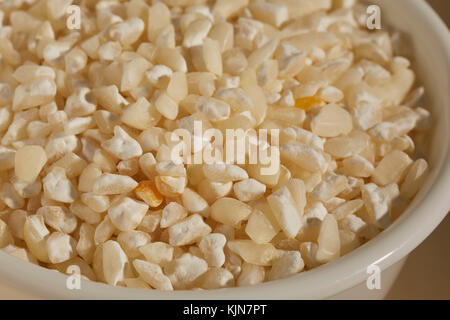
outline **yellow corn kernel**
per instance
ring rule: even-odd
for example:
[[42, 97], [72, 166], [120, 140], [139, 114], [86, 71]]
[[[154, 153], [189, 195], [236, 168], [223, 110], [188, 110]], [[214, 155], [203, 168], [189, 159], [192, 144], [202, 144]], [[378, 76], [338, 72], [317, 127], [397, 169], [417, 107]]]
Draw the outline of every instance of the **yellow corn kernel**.
[[144, 180], [139, 183], [135, 190], [136, 195], [151, 207], [157, 207], [161, 204], [163, 200], [163, 196], [160, 194], [155, 185], [152, 181], [148, 180]]
[[323, 100], [316, 96], [308, 96], [310, 97], [305, 97], [296, 99], [295, 102], [295, 107], [306, 111], [310, 109], [314, 106], [317, 105], [321, 105], [323, 104]]

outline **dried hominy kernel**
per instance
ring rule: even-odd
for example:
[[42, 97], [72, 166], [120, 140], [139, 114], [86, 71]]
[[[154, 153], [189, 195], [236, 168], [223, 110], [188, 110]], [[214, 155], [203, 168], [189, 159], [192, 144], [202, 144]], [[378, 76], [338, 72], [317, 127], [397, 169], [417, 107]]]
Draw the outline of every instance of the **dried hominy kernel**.
[[243, 258], [246, 262], [257, 265], [263, 266], [267, 266], [271, 265], [272, 261], [276, 256], [276, 251], [275, 247], [271, 244], [257, 244], [250, 240], [233, 240], [229, 241], [227, 245], [229, 249], [237, 254]]
[[336, 259], [340, 256], [340, 243], [338, 225], [335, 219], [332, 215], [327, 215], [321, 224], [319, 236], [317, 241], [318, 247], [316, 257], [317, 261], [321, 263], [332, 261]]
[[149, 207], [144, 203], [135, 200], [128, 197], [123, 197], [116, 200], [112, 202], [110, 207], [108, 210], [108, 214], [111, 219], [111, 221], [116, 228], [122, 231], [126, 231], [133, 230], [139, 225], [147, 211]]
[[125, 253], [117, 242], [112, 240], [109, 240], [102, 245], [102, 270], [106, 283], [110, 284], [115, 285], [120, 281], [124, 279], [130, 271], [128, 270], [130, 267], [128, 259]]
[[78, 223], [76, 216], [71, 212], [64, 207], [58, 206], [43, 206], [37, 210], [36, 215], [42, 215], [47, 225], [58, 231], [68, 234], [72, 233], [77, 227]]
[[200, 287], [203, 289], [215, 289], [231, 287], [234, 285], [234, 277], [232, 273], [226, 269], [222, 268], [210, 268], [207, 272], [202, 275], [196, 282], [200, 283]]
[[142, 279], [150, 285], [156, 289], [161, 290], [173, 290], [171, 282], [167, 276], [165, 276], [160, 266], [153, 263], [137, 259], [133, 261], [133, 265], [136, 270]]
[[4, 248], [5, 247], [14, 243], [14, 240], [12, 235], [9, 230], [8, 225], [2, 220], [0, 220], [0, 249]]
[[428, 171], [428, 163], [423, 159], [417, 159], [411, 166], [400, 189], [400, 193], [403, 198], [408, 199], [413, 198], [423, 184], [427, 177]]
[[87, 206], [82, 203], [80, 203], [82, 202], [77, 200], [71, 204], [70, 207], [70, 211], [76, 215], [77, 217], [86, 222], [90, 224], [97, 224], [101, 221], [102, 217], [101, 214], [92, 210]]
[[382, 228], [386, 228], [390, 223], [389, 210], [391, 206], [392, 201], [399, 196], [399, 190], [397, 184], [390, 184], [383, 188], [381, 188], [374, 184], [370, 183], [365, 185], [361, 187], [362, 197], [364, 201], [370, 220], [368, 222], [375, 224]]
[[168, 244], [163, 242], [153, 242], [144, 245], [139, 248], [139, 250], [145, 257], [147, 261], [163, 266], [172, 260], [173, 256], [174, 248]]
[[208, 216], [209, 212], [209, 206], [205, 199], [204, 199], [197, 193], [191, 189], [189, 188], [185, 188], [185, 189], [181, 197], [181, 198], [183, 205], [186, 209], [188, 211], [192, 213], [199, 213], [204, 216]]
[[131, 259], [137, 258], [141, 255], [140, 248], [143, 246], [148, 244], [151, 240], [151, 236], [145, 232], [133, 230], [131, 231], [122, 232], [117, 236], [117, 240], [127, 255]]
[[311, 198], [323, 201], [327, 201], [336, 196], [347, 188], [348, 184], [348, 180], [345, 176], [337, 175], [333, 173], [329, 173], [324, 179], [316, 188], [310, 196]]
[[336, 220], [341, 220], [347, 216], [356, 212], [360, 209], [361, 209], [364, 204], [364, 201], [360, 199], [355, 199], [357, 200], [352, 200], [345, 203], [335, 209], [332, 213], [335, 217]]
[[197, 278], [207, 271], [208, 267], [207, 263], [202, 259], [195, 256], [189, 253], [185, 253], [180, 257], [174, 260], [173, 260], [164, 267], [164, 273], [168, 275], [169, 278], [175, 289], [180, 289], [189, 287]]
[[98, 245], [105, 242], [109, 239], [110, 239], [116, 229], [114, 225], [112, 223], [109, 217], [110, 216], [105, 216], [105, 217], [102, 222], [100, 222], [97, 226], [95, 230], [94, 239], [95, 244]]
[[18, 178], [23, 181], [28, 182], [33, 182], [37, 177], [47, 161], [47, 156], [43, 148], [39, 146], [27, 146], [15, 152], [15, 173]]
[[291, 179], [295, 182], [290, 185], [288, 184], [277, 190], [269, 196], [267, 198], [268, 203], [278, 223], [287, 237], [293, 238], [296, 236], [302, 225], [301, 217], [303, 216], [305, 204], [306, 204], [305, 197], [305, 186], [301, 180]]
[[366, 159], [360, 156], [356, 156], [343, 160], [341, 169], [342, 173], [356, 177], [368, 178], [372, 175], [375, 169], [372, 163]]
[[254, 179], [247, 179], [234, 184], [233, 189], [236, 196], [240, 201], [246, 202], [250, 201], [255, 200], [263, 196], [266, 190], [266, 186]]
[[223, 249], [226, 243], [226, 239], [224, 235], [219, 233], [210, 233], [202, 238], [199, 244], [199, 247], [203, 255], [209, 266], [216, 267], [220, 267], [224, 264], [225, 260], [225, 255]]
[[250, 206], [238, 200], [231, 198], [224, 197], [219, 199], [212, 204], [211, 209], [211, 218], [221, 223], [237, 228], [241, 222], [246, 220], [250, 215], [252, 210]]
[[263, 282], [265, 277], [265, 271], [264, 267], [252, 264], [247, 263], [245, 262], [242, 267], [242, 270], [237, 280], [237, 286], [246, 286], [255, 285]]
[[274, 260], [268, 278], [271, 280], [282, 279], [293, 275], [302, 271], [304, 267], [304, 263], [301, 257], [300, 252], [296, 251], [286, 251], [288, 252], [283, 252], [279, 258]]
[[171, 202], [165, 206], [162, 212], [162, 217], [160, 223], [161, 228], [167, 228], [175, 224], [186, 217], [187, 216], [187, 212], [185, 208], [179, 204], [175, 202]]
[[47, 237], [50, 233], [46, 226], [45, 226], [43, 217], [39, 215], [33, 215], [28, 217], [27, 216], [24, 226], [24, 239], [28, 249], [34, 257], [40, 261], [47, 263], [50, 262], [47, 249], [46, 243]]
[[74, 202], [78, 195], [77, 191], [73, 185], [70, 180], [67, 179], [65, 170], [59, 167], [55, 167], [43, 180], [44, 192], [53, 200], [65, 203], [70, 203]]
[[119, 125], [114, 128], [114, 137], [102, 143], [102, 147], [109, 152], [118, 158], [122, 160], [127, 160], [132, 158], [141, 156], [143, 152], [141, 147], [139, 143], [128, 135]]
[[64, 233], [60, 232], [54, 232], [48, 237], [46, 242], [49, 259], [51, 263], [60, 263], [68, 260], [72, 258], [76, 255], [76, 249], [75, 251], [76, 243], [75, 239]]
[[121, 194], [130, 192], [134, 190], [138, 185], [136, 181], [131, 178], [127, 176], [114, 174], [105, 173], [100, 176], [94, 180], [94, 184], [93, 185], [92, 190], [95, 194], [102, 195], [106, 195]]
[[335, 137], [341, 135], [346, 135], [353, 129], [352, 118], [348, 112], [344, 109], [338, 106], [339, 105], [329, 104], [321, 110], [317, 116], [312, 120], [311, 125], [312, 132], [322, 137]]
[[169, 235], [169, 243], [174, 246], [181, 246], [191, 244], [195, 242], [202, 237], [210, 233], [212, 228], [204, 222], [201, 216], [197, 214], [193, 214], [186, 219], [172, 226], [168, 229]]
[[412, 163], [412, 161], [406, 153], [397, 150], [394, 150], [383, 158], [375, 169], [372, 177], [373, 181], [379, 185], [384, 186], [388, 185], [392, 183], [398, 183], [404, 177], [405, 173], [408, 168]]
[[257, 243], [266, 243], [270, 242], [273, 238], [278, 233], [272, 224], [270, 220], [266, 217], [264, 213], [259, 210], [254, 209], [249, 218], [245, 230], [246, 234], [254, 241]]
[[289, 141], [281, 146], [280, 150], [281, 154], [281, 157], [285, 159], [294, 163], [302, 168], [311, 172], [323, 171], [326, 166], [326, 160], [321, 152], [311, 147], [302, 144], [296, 141]]

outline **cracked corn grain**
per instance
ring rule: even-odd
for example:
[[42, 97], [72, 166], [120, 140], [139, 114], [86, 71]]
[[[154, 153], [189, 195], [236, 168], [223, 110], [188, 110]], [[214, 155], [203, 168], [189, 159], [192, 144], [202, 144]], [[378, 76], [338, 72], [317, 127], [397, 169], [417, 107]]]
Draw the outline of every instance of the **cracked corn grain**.
[[[415, 152], [417, 140], [430, 126], [431, 114], [419, 104], [425, 89], [413, 87], [415, 77], [407, 59], [395, 55], [393, 41], [385, 31], [371, 32], [360, 27], [362, 7], [355, 1], [279, 1], [218, 0], [174, 1], [99, 1], [95, 8], [86, 1], [77, 1], [83, 12], [81, 30], [70, 30], [60, 23], [71, 1], [37, 0], [31, 1], [0, 2], [0, 208], [0, 249], [19, 258], [63, 272], [71, 264], [80, 266], [85, 277], [113, 285], [163, 290], [208, 289], [252, 285], [291, 276], [339, 258], [377, 235], [399, 216], [398, 202], [405, 208], [425, 181], [430, 165]], [[263, 164], [211, 163], [183, 165], [170, 158], [179, 141], [172, 141], [172, 133], [180, 127], [194, 133], [195, 119], [208, 129], [279, 129], [281, 144], [265, 146], [280, 157], [278, 172], [262, 175]], [[214, 144], [205, 140], [195, 153], [216, 150]]]

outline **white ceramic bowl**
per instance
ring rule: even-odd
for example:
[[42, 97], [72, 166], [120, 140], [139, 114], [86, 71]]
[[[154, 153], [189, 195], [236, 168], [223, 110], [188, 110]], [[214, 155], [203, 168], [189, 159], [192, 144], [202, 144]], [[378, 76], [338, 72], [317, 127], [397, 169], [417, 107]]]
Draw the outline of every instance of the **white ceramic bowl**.
[[[104, 284], [83, 281], [81, 290], [66, 290], [66, 277], [61, 274], [24, 262], [0, 252], [0, 281], [27, 293], [46, 298], [121, 299], [303, 299], [369, 297], [381, 297], [393, 282], [406, 256], [430, 234], [442, 220], [450, 209], [450, 151], [450, 33], [438, 16], [423, 0], [380, 0], [375, 2], [381, 6], [383, 25], [389, 25], [408, 34], [412, 41], [416, 63], [415, 69], [426, 88], [427, 100], [431, 107], [435, 121], [431, 138], [429, 159], [432, 169], [429, 178], [407, 211], [385, 231], [374, 239], [337, 261], [287, 279], [262, 284], [257, 286], [206, 291], [194, 291], [162, 292], [154, 290], [142, 290], [108, 286]], [[365, 285], [368, 275], [365, 271], [370, 264], [377, 264], [383, 271], [381, 275], [384, 291], [368, 291]]]

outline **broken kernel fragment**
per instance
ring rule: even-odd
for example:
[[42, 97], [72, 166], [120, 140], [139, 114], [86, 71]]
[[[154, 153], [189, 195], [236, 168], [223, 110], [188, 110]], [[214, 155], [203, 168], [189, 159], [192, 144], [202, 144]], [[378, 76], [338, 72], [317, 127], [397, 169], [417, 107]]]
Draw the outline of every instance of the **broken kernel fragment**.
[[303, 110], [307, 111], [313, 107], [316, 106], [322, 106], [324, 103], [324, 101], [320, 98], [316, 96], [309, 96], [311, 97], [307, 97], [299, 98], [295, 99], [295, 107]]
[[148, 180], [145, 180], [140, 182], [134, 191], [137, 196], [147, 204], [151, 207], [154, 208], [158, 207], [163, 201], [164, 199], [162, 195], [160, 194], [155, 185], [152, 181]]

